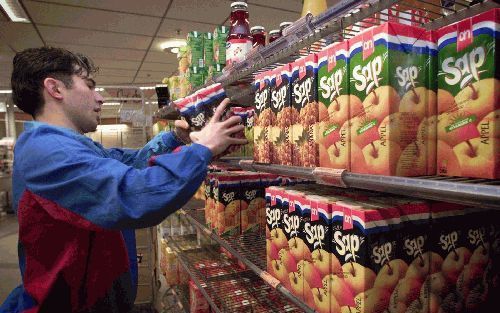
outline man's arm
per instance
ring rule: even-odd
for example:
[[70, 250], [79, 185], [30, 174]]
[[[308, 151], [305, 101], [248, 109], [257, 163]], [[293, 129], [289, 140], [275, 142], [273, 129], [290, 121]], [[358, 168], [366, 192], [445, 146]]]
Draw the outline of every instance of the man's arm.
[[127, 165], [133, 166], [137, 168], [142, 168], [146, 167], [149, 159], [153, 156], [171, 152], [178, 147], [185, 144], [172, 132], [161, 132], [153, 138], [142, 148], [137, 150], [133, 149], [127, 149], [113, 148], [105, 149], [108, 154], [113, 158]]
[[[35, 138], [22, 151], [23, 158], [19, 160], [27, 190], [24, 191], [26, 195], [34, 194], [37, 202], [44, 202], [44, 206], [53, 218], [60, 219], [79, 227], [90, 227], [120, 229], [148, 227], [157, 224], [170, 214], [184, 205], [194, 194], [206, 175], [207, 167], [212, 155], [209, 149], [196, 143], [189, 147], [184, 147], [179, 153], [158, 155], [155, 159], [152, 166], [144, 169], [138, 169], [128, 166], [117, 160], [100, 156], [83, 144], [64, 136], [47, 136], [43, 138]], [[22, 215], [23, 202], [19, 200], [18, 211]], [[38, 162], [41, 158], [45, 162]], [[74, 216], [83, 218], [80, 220]]]

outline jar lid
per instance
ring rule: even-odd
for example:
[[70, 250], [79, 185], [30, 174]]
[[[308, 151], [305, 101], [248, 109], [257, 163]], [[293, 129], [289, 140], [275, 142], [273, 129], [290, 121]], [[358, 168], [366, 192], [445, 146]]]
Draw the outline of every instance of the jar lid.
[[266, 29], [262, 26], [252, 26], [250, 30], [251, 32], [255, 30], [260, 30], [264, 31]]
[[268, 33], [271, 35], [274, 34], [278, 34], [282, 31], [278, 30], [272, 30]]
[[230, 6], [231, 6], [231, 8], [238, 6], [243, 6], [248, 7], [248, 4], [245, 2], [240, 1], [236, 2], [232, 2]]
[[293, 24], [293, 22], [283, 22], [279, 24], [280, 28], [289, 26]]

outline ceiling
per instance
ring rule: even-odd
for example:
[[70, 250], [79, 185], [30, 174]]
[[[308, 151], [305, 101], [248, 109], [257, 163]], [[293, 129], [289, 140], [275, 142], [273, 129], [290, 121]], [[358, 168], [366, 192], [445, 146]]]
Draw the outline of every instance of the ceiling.
[[[205, 32], [213, 31], [216, 25], [227, 24], [231, 1], [227, 0], [103, 0], [18, 0], [24, 7], [32, 23], [30, 24], [10, 22], [5, 14], [0, 9], [0, 89], [10, 88], [10, 77], [12, 69], [12, 59], [15, 53], [27, 48], [43, 46], [56, 46], [83, 53], [91, 57], [100, 69], [97, 79], [98, 85], [151, 85], [159, 82], [165, 77], [171, 76], [178, 68], [175, 54], [163, 52], [159, 47], [162, 42], [170, 38], [185, 38], [187, 32], [195, 30]], [[302, 6], [302, 0], [248, 0], [251, 25], [262, 25], [268, 30], [278, 28], [281, 21], [294, 21], [299, 18]], [[329, 0], [327, 4], [331, 5], [339, 0]]]

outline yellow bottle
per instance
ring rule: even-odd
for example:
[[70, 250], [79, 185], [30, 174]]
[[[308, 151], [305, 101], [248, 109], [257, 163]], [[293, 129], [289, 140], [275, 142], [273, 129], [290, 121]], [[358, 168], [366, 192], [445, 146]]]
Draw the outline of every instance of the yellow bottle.
[[308, 12], [310, 12], [315, 16], [323, 12], [327, 9], [327, 5], [326, 0], [303, 0], [303, 8], [302, 12], [301, 17], [305, 16]]

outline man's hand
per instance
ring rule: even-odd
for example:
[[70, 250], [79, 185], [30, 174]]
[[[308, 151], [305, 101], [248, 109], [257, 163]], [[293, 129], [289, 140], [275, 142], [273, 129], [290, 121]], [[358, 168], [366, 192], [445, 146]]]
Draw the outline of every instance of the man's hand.
[[225, 99], [217, 108], [210, 122], [201, 130], [197, 132], [192, 132], [190, 135], [192, 141], [205, 146], [210, 149], [214, 157], [222, 153], [231, 145], [241, 145], [249, 143], [246, 139], [234, 138], [231, 136], [244, 130], [244, 125], [240, 125], [241, 117], [237, 116], [233, 116], [224, 121], [220, 121], [229, 102], [229, 99]]
[[186, 121], [182, 120], [176, 120], [174, 123], [175, 128], [174, 129], [174, 133], [184, 144], [188, 144], [191, 143], [190, 134], [190, 129], [189, 125]]

